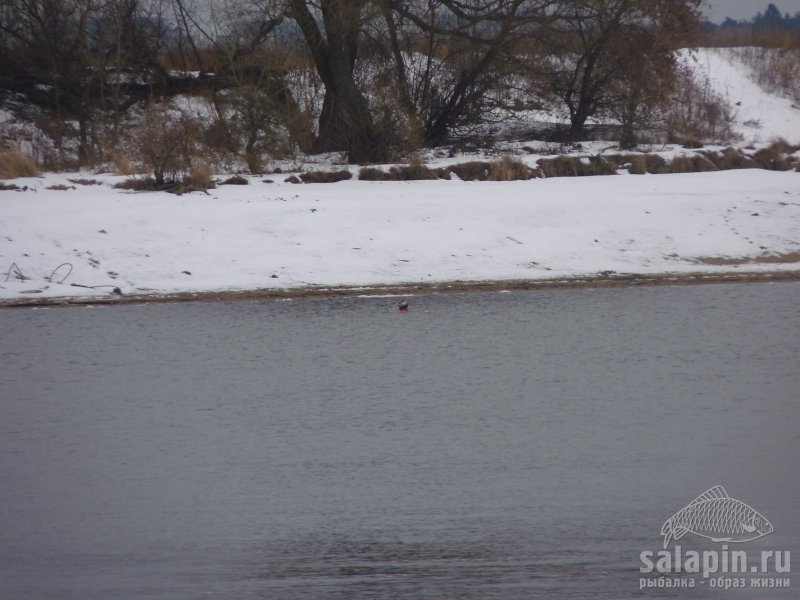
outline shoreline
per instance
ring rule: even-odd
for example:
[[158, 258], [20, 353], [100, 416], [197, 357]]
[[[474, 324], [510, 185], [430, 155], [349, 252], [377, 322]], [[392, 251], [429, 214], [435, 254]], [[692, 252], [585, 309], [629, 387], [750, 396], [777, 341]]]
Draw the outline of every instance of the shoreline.
[[447, 281], [357, 286], [353, 285], [334, 286], [324, 285], [289, 288], [266, 288], [246, 290], [128, 294], [103, 296], [29, 297], [18, 299], [0, 299], [0, 309], [51, 306], [71, 306], [137, 304], [153, 304], [187, 302], [211, 302], [245, 300], [270, 300], [396, 296], [428, 294], [516, 291], [536, 291], [554, 289], [569, 289], [614, 288], [736, 283], [771, 283], [800, 281], [800, 270], [785, 271], [747, 272], [706, 272], [643, 274], [629, 273], [602, 274], [546, 279], [520, 279], [467, 281], [455, 280]]

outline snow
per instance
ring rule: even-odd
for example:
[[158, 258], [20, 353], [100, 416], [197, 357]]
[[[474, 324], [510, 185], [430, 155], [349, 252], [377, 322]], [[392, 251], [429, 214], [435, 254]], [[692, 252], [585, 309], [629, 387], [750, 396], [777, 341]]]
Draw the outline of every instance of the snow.
[[768, 142], [781, 137], [792, 143], [800, 143], [800, 107], [794, 104], [792, 99], [771, 94], [758, 85], [747, 73], [748, 69], [742, 62], [737, 48], [700, 48], [691, 54], [684, 52], [680, 56], [691, 67], [696, 78], [701, 82], [707, 80], [712, 89], [731, 105], [735, 110], [734, 128], [742, 137], [745, 144], [756, 142]]
[[[0, 301], [47, 297], [107, 296], [117, 286], [126, 295], [267, 289], [300, 289], [315, 286], [367, 286], [463, 281], [543, 280], [590, 277], [602, 273], [637, 274], [722, 273], [800, 271], [800, 173], [751, 170], [688, 174], [539, 179], [521, 182], [467, 182], [457, 181], [371, 182], [353, 180], [331, 184], [292, 185], [281, 180], [300, 169], [344, 169], [341, 155], [331, 154], [275, 162], [284, 172], [271, 185], [251, 176], [249, 186], [222, 186], [205, 194], [132, 193], [112, 188], [122, 177], [87, 173], [55, 174], [12, 182], [26, 191], [0, 190]], [[789, 99], [768, 93], [751, 80], [734, 49], [704, 49], [682, 55], [698, 77], [737, 107], [735, 127], [747, 143], [759, 148], [778, 136], [800, 143], [800, 111]], [[494, 149], [452, 156], [449, 149], [429, 150], [422, 157], [433, 167], [471, 160], [491, 160], [503, 153], [517, 154], [532, 167], [538, 158], [564, 150], [581, 157], [619, 151], [614, 142], [593, 141], [570, 147], [534, 141], [498, 143]], [[696, 152], [672, 145], [649, 149], [668, 159]], [[101, 185], [83, 185], [68, 181], [77, 177], [98, 180]], [[200, 110], [208, 106], [187, 101], [185, 109]], [[9, 129], [20, 146], [24, 140], [21, 131]], [[0, 121], [14, 121], [9, 112], [3, 112]], [[67, 190], [46, 189], [55, 185], [69, 186]]]
[[[542, 279], [585, 276], [608, 271], [638, 274], [797, 270], [798, 263], [779, 263], [711, 266], [695, 261], [701, 257], [754, 257], [765, 254], [783, 254], [800, 251], [800, 174], [745, 170], [715, 173], [542, 179], [520, 182], [465, 182], [457, 181], [367, 182], [354, 180], [330, 184], [268, 184], [252, 177], [250, 186], [223, 186], [206, 194], [130, 193], [109, 187], [119, 177], [95, 176], [103, 185], [76, 185], [67, 183], [67, 175], [48, 174], [45, 178], [16, 180], [17, 185], [30, 185], [28, 191], [0, 191], [0, 298], [106, 295], [117, 285], [125, 294], [163, 293], [341, 285], [360, 286], [422, 282]], [[62, 285], [55, 283], [69, 271], [65, 265], [48, 281], [54, 269], [65, 262], [74, 268]], [[60, 182], [78, 189], [62, 191], [44, 189]], [[30, 280], [15, 280], [12, 263]]]

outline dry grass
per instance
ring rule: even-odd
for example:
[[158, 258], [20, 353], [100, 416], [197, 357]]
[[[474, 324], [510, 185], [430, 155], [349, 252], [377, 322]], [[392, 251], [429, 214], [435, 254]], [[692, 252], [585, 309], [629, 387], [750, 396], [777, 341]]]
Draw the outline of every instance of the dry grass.
[[508, 181], [527, 180], [533, 177], [536, 173], [526, 165], [517, 157], [506, 155], [499, 159], [490, 163], [487, 175], [487, 179], [493, 181]]
[[202, 163], [195, 166], [183, 178], [182, 183], [185, 191], [203, 191], [217, 187], [212, 178], [212, 171], [209, 165]]
[[699, 257], [692, 260], [698, 263], [714, 266], [726, 266], [748, 264], [791, 264], [800, 262], [800, 252], [796, 251], [795, 252], [779, 253], [766, 253], [753, 257]]
[[376, 167], [365, 167], [359, 170], [358, 179], [368, 181], [404, 181], [445, 179], [449, 177], [449, 171], [446, 169], [433, 169], [428, 167], [422, 163], [421, 159], [415, 156], [410, 161], [408, 165], [392, 166], [388, 172]]
[[795, 102], [800, 101], [800, 48], [796, 47], [796, 37], [795, 39], [795, 47], [773, 48], [756, 47], [738, 48], [735, 52], [740, 59], [751, 71], [755, 79], [761, 87], [770, 93], [784, 95], [792, 98]]
[[7, 179], [13, 179], [23, 177], [37, 177], [41, 176], [41, 172], [35, 162], [29, 157], [15, 149], [0, 152], [0, 178]]
[[679, 73], [676, 83], [676, 89], [666, 115], [665, 124], [668, 142], [681, 143], [687, 148], [702, 148], [702, 140], [708, 142], [727, 143], [738, 138], [733, 128], [735, 113], [733, 107], [721, 96], [715, 93], [709, 81], [697, 81], [689, 70], [684, 69]]
[[221, 182], [220, 181], [220, 185], [249, 185], [249, 181], [244, 177], [237, 175], [228, 178]]
[[491, 166], [489, 162], [481, 161], [468, 161], [470, 162], [461, 163], [450, 166], [450, 171], [459, 177], [462, 181], [485, 181], [488, 176], [489, 170]]
[[305, 183], [335, 183], [341, 181], [352, 179], [352, 173], [345, 170], [340, 171], [331, 172], [325, 171], [315, 171], [301, 174], [300, 179]]
[[623, 167], [627, 167], [629, 173], [638, 175], [648, 173], [653, 174], [668, 173], [669, 169], [666, 162], [662, 157], [652, 154], [624, 154], [622, 155], [609, 155], [605, 157], [607, 161], [616, 164], [617, 168]]
[[383, 171], [382, 169], [374, 167], [364, 167], [359, 170], [358, 177], [359, 180], [370, 181], [388, 181], [393, 180], [393, 175], [389, 172]]
[[127, 155], [120, 151], [111, 151], [109, 154], [109, 158], [113, 167], [114, 174], [119, 175], [131, 176], [136, 174], [138, 171], [135, 165]]
[[159, 191], [164, 189], [164, 185], [157, 184], [155, 178], [151, 177], [131, 177], [117, 183], [113, 187], [116, 189], [120, 189], [134, 191]]
[[670, 164], [670, 173], [693, 173], [715, 171], [719, 170], [715, 164], [705, 156], [701, 155], [693, 156], [676, 156]]
[[727, 147], [720, 153], [713, 152], [703, 153], [707, 158], [712, 161], [719, 170], [730, 170], [739, 169], [758, 168], [758, 164], [738, 150], [732, 147]]
[[560, 156], [552, 159], [540, 159], [538, 162], [539, 168], [544, 177], [567, 177], [582, 176], [615, 175], [617, 170], [617, 165], [615, 160], [611, 160], [610, 157], [603, 157], [595, 156], [587, 158], [564, 156]]
[[790, 145], [786, 141], [781, 139], [774, 142], [768, 147], [759, 150], [753, 154], [752, 159], [759, 167], [767, 170], [780, 171], [787, 171], [793, 169], [796, 158], [790, 155], [800, 148]]

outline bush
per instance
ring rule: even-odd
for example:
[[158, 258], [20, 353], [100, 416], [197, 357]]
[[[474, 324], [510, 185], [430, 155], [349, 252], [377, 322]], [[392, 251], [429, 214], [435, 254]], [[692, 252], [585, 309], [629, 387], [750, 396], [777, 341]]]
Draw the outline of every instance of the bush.
[[797, 147], [792, 146], [783, 140], [777, 140], [768, 147], [757, 151], [752, 157], [757, 166], [764, 169], [776, 171], [787, 171], [791, 169], [794, 161], [790, 161], [787, 155], [796, 151]]
[[359, 170], [358, 177], [359, 180], [370, 181], [387, 181], [394, 180], [395, 178], [392, 173], [386, 172], [379, 168], [371, 167], [364, 167]]
[[617, 166], [616, 162], [603, 157], [596, 156], [588, 158], [561, 156], [551, 159], [540, 159], [538, 162], [539, 168], [544, 177], [564, 177], [585, 176], [608, 175], [615, 175], [617, 171]]
[[401, 181], [424, 180], [434, 180], [439, 179], [443, 172], [447, 174], [446, 170], [442, 171], [430, 168], [422, 164], [412, 164], [408, 165], [391, 167], [390, 172], [393, 179]]
[[131, 176], [137, 174], [137, 169], [133, 161], [123, 152], [116, 150], [112, 150], [107, 154], [113, 168], [113, 172], [118, 175]]
[[673, 96], [675, 100], [667, 110], [665, 126], [667, 135], [667, 141], [682, 144], [687, 148], [697, 148], [702, 147], [701, 139], [710, 142], [726, 143], [737, 138], [733, 125], [735, 118], [735, 110], [723, 97], [715, 93], [708, 81], [696, 80], [690, 69], [683, 67], [678, 73], [675, 92]]
[[301, 174], [300, 179], [305, 183], [335, 183], [341, 181], [352, 179], [352, 173], [345, 170], [340, 171], [331, 172], [321, 171], [315, 171]]
[[455, 174], [461, 179], [465, 181], [484, 181], [487, 179], [491, 163], [482, 161], [470, 161], [449, 166], [450, 171]]
[[670, 173], [691, 173], [715, 171], [720, 170], [709, 159], [702, 155], [696, 155], [692, 156], [676, 156], [670, 164]]
[[13, 179], [21, 177], [37, 177], [42, 175], [35, 162], [29, 157], [16, 150], [7, 150], [0, 152], [0, 178], [7, 179]]
[[190, 171], [200, 154], [199, 147], [201, 130], [198, 122], [173, 109], [168, 104], [150, 106], [145, 113], [144, 125], [137, 133], [136, 143], [143, 163], [149, 169], [158, 185], [168, 187], [181, 181], [182, 175]]
[[89, 179], [80, 178], [76, 179], [68, 179], [69, 182], [77, 184], [86, 186], [91, 185], [101, 185], [100, 181], [93, 179]]
[[113, 187], [117, 189], [136, 191], [159, 191], [164, 189], [164, 185], [156, 182], [155, 178], [151, 177], [131, 177], [115, 184]]
[[709, 152], [704, 154], [708, 159], [712, 161], [719, 170], [747, 169], [748, 168], [758, 168], [758, 164], [754, 161], [733, 147], [729, 147], [724, 149], [721, 153]]
[[627, 167], [628, 173], [639, 175], [647, 173], [647, 162], [646, 155], [638, 155], [631, 154], [627, 155], [613, 155], [608, 157], [608, 160], [612, 160], [617, 164], [617, 168]]
[[134, 177], [126, 179], [114, 185], [113, 188], [140, 192], [151, 191], [163, 191], [180, 195], [186, 193], [197, 191], [205, 191], [216, 186], [211, 178], [209, 167], [202, 165], [192, 169], [192, 170], [182, 177], [181, 181], [175, 181], [160, 183], [153, 177]]
[[493, 181], [504, 181], [527, 180], [534, 176], [534, 171], [527, 166], [517, 157], [507, 155], [489, 164], [487, 179]]
[[228, 178], [221, 182], [220, 185], [249, 185], [249, 181], [244, 177], [237, 175]]
[[212, 175], [211, 168], [206, 164], [200, 164], [193, 168], [188, 174], [183, 177], [181, 192], [202, 191], [215, 188], [216, 185], [211, 176]]

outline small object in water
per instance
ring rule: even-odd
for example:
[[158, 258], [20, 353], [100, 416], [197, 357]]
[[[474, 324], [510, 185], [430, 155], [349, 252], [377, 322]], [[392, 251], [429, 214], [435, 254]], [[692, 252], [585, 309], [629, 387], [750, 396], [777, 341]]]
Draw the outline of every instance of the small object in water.
[[123, 295], [121, 288], [117, 287], [115, 287], [112, 291], [113, 294], [116, 295]]
[[408, 303], [406, 299], [402, 299], [398, 305], [398, 310], [404, 312], [408, 312], [409, 307]]

